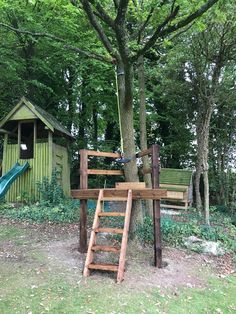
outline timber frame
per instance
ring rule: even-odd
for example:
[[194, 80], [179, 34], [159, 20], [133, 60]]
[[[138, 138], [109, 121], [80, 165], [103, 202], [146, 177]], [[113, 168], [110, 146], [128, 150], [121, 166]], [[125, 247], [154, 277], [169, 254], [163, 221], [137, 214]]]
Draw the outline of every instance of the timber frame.
[[[154, 263], [155, 267], [162, 268], [162, 255], [161, 232], [160, 200], [167, 197], [167, 191], [163, 189], [159, 189], [159, 146], [155, 144], [151, 146], [151, 147], [136, 154], [133, 158], [139, 158], [147, 155], [151, 156], [151, 167], [147, 169], [142, 169], [142, 173], [151, 173], [152, 177], [152, 189], [136, 187], [132, 188], [132, 199], [153, 199], [153, 214], [154, 236]], [[95, 175], [122, 175], [124, 174], [123, 170], [114, 170], [92, 169], [88, 168], [88, 156], [104, 157], [108, 157], [116, 159], [121, 157], [120, 153], [102, 152], [83, 149], [79, 151], [80, 157], [80, 190], [71, 190], [71, 196], [76, 199], [80, 199], [80, 237], [79, 248], [80, 252], [85, 253], [87, 252], [87, 199], [98, 199], [99, 189], [88, 189], [88, 175], [94, 174]], [[128, 186], [123, 188], [104, 189], [104, 195], [112, 200], [112, 198], [125, 196], [129, 188]]]

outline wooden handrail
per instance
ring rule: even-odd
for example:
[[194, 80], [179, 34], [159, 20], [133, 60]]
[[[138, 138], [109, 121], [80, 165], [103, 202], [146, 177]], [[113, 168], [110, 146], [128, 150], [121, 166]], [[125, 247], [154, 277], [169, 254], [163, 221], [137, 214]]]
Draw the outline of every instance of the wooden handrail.
[[94, 175], [124, 175], [124, 171], [122, 170], [114, 170], [98, 169], [87, 169], [87, 174]]
[[86, 150], [88, 156], [106, 157], [115, 158], [120, 158], [121, 156], [121, 154], [119, 153], [107, 152], [103, 152], [91, 150]]

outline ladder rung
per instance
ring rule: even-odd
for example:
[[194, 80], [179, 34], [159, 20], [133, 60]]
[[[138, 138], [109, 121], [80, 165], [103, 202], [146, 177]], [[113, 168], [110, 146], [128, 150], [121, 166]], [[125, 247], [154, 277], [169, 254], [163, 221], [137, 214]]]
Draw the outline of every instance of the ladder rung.
[[92, 263], [88, 265], [88, 268], [91, 269], [104, 270], [117, 272], [118, 270], [118, 265], [110, 264], [96, 264]]
[[108, 233], [123, 234], [123, 229], [115, 228], [97, 228], [94, 230], [95, 232]]
[[119, 253], [120, 251], [120, 247], [112, 246], [110, 246], [96, 245], [92, 247], [92, 250], [95, 251], [99, 251], [110, 252]]
[[102, 201], [127, 201], [127, 197], [117, 197], [113, 196], [115, 197], [104, 197], [103, 196]]
[[120, 217], [118, 216], [124, 217], [125, 215], [125, 213], [123, 212], [101, 212], [100, 211], [99, 216], [110, 217], [117, 217], [115, 216]]

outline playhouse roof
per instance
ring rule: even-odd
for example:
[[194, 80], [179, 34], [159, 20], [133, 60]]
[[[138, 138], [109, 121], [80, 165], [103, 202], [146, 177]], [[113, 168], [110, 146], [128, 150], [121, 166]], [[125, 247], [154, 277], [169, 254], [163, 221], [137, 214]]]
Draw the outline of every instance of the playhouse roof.
[[[18, 114], [21, 110], [25, 113], [21, 116], [25, 115], [29, 118], [34, 118], [39, 119], [53, 132], [57, 131], [70, 138], [73, 139], [73, 137], [67, 129], [56, 119], [50, 114], [40, 107], [33, 104], [28, 100], [24, 97], [22, 97], [20, 101], [0, 122], [0, 129], [3, 128], [4, 130], [4, 126], [8, 121], [13, 120], [20, 120], [20, 115]], [[25, 117], [23, 118], [22, 116], [22, 120], [26, 118]]]

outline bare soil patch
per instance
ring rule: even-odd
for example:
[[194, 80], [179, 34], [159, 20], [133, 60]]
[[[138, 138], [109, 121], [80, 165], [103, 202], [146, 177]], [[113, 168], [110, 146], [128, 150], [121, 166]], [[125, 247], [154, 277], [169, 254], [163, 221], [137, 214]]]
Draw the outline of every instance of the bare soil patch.
[[[53, 272], [64, 275], [73, 282], [91, 280], [98, 281], [110, 281], [115, 279], [114, 274], [98, 272], [93, 272], [89, 280], [82, 277], [85, 254], [81, 254], [78, 250], [78, 243], [79, 233], [77, 224], [35, 224], [14, 222], [3, 219], [0, 222], [4, 226], [14, 226], [25, 232], [21, 236], [1, 242], [0, 251], [0, 263], [27, 263], [34, 267], [50, 269]], [[164, 247], [163, 252], [163, 259], [167, 264], [166, 268], [158, 269], [153, 267], [153, 251], [151, 247], [143, 247], [133, 240], [128, 246], [127, 262], [124, 285], [132, 289], [141, 289], [145, 287], [168, 288], [175, 290], [179, 287], [203, 287], [207, 284], [206, 275], [213, 275], [221, 277], [235, 272], [235, 266], [232, 260], [232, 256], [228, 254], [221, 257], [216, 257], [194, 253], [181, 249], [168, 247]], [[110, 262], [114, 262], [117, 257], [111, 256]], [[102, 254], [98, 254], [98, 258], [102, 260]], [[109, 255], [105, 255], [106, 261]]]

